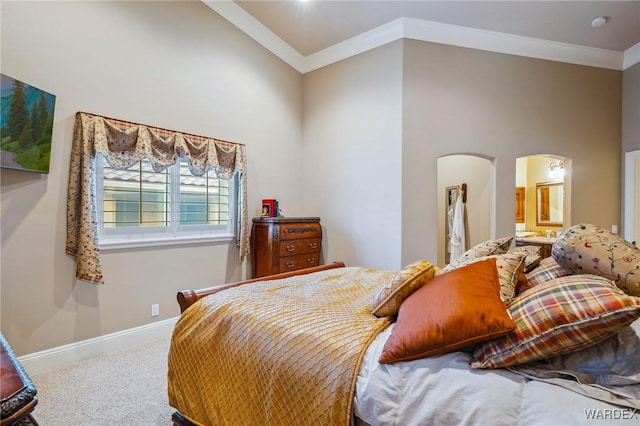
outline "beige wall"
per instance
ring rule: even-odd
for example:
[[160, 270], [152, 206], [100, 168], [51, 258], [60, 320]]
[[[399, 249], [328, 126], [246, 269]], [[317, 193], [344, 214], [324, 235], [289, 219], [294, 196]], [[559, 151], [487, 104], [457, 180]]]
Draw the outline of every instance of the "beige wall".
[[[196, 245], [156, 249], [108, 251], [103, 256], [107, 285], [97, 286], [75, 282], [73, 262], [64, 252], [66, 183], [74, 113], [80, 110], [246, 143], [249, 163], [249, 208], [255, 213], [261, 198], [278, 198], [287, 216], [318, 215], [323, 219], [325, 261], [340, 259], [352, 265], [397, 269], [414, 259], [437, 259], [437, 158], [451, 154], [474, 154], [491, 160], [495, 169], [496, 214], [488, 223], [489, 235], [501, 236], [513, 233], [515, 158], [544, 152], [574, 159], [573, 222], [618, 223], [620, 219], [621, 72], [545, 61], [403, 39], [302, 76], [199, 2], [1, 2], [1, 71], [57, 95], [50, 175], [1, 170], [1, 328], [19, 355], [86, 339], [176, 316], [175, 292], [186, 287], [196, 288], [245, 277], [248, 265], [239, 266], [234, 244]], [[634, 117], [638, 112], [639, 65], [625, 71], [625, 149], [639, 149]], [[150, 318], [150, 304], [160, 303], [161, 317]], [[595, 195], [603, 208], [592, 208]]]
[[623, 86], [622, 109], [622, 151], [623, 153], [640, 149], [640, 63], [639, 63], [623, 71], [623, 78], [622, 82]]
[[304, 148], [303, 157], [304, 203], [311, 212], [321, 217], [325, 230], [323, 248], [325, 261], [343, 260], [346, 264], [396, 270], [400, 264], [401, 238], [399, 233], [402, 195], [399, 183], [401, 179], [402, 73], [402, 42], [395, 42], [304, 75]]
[[[278, 198], [289, 215], [302, 213], [300, 177], [302, 76], [200, 2], [113, 2], [1, 2], [1, 46], [2, 72], [57, 95], [50, 174], [43, 175], [3, 169], [0, 176], [2, 209], [1, 232], [1, 330], [18, 355], [46, 349], [178, 316], [175, 293], [182, 288], [197, 288], [235, 280], [244, 276], [249, 264], [239, 265], [235, 243], [204, 244], [153, 249], [136, 249], [102, 252], [106, 285], [100, 286], [74, 281], [74, 261], [64, 253], [67, 178], [74, 114], [80, 110], [247, 144], [250, 215], [255, 213], [262, 198]], [[150, 308], [152, 303], [160, 303], [160, 317], [150, 318]]]
[[[493, 224], [495, 237], [513, 235], [515, 163], [518, 157], [536, 154], [551, 154], [572, 159], [572, 210], [571, 223], [588, 222], [609, 226], [620, 222], [620, 168], [621, 72], [534, 59], [410, 40], [404, 40], [403, 111], [403, 168], [402, 193], [412, 195], [403, 197], [402, 262], [419, 257], [435, 259], [437, 255], [436, 208], [436, 159], [444, 155], [460, 153], [478, 154], [494, 160], [496, 174], [496, 214]], [[596, 196], [599, 209], [592, 208]]]

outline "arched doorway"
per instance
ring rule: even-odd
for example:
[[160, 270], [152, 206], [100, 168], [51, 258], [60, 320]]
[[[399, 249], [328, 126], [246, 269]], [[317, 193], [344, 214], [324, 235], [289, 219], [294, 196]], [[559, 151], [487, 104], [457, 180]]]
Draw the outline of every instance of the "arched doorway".
[[[570, 226], [571, 208], [571, 159], [564, 157], [543, 154], [516, 158], [516, 213], [515, 224], [516, 236], [554, 236]], [[520, 200], [522, 205], [517, 205]]]
[[443, 266], [449, 262], [448, 231], [448, 213], [451, 205], [449, 197], [452, 190], [466, 184], [466, 201], [464, 205], [465, 237], [465, 249], [469, 248], [476, 244], [491, 238], [495, 231], [494, 223], [495, 213], [495, 169], [492, 160], [482, 156], [467, 154], [455, 154], [437, 158], [437, 190], [438, 198], [437, 202], [438, 230], [438, 265]]

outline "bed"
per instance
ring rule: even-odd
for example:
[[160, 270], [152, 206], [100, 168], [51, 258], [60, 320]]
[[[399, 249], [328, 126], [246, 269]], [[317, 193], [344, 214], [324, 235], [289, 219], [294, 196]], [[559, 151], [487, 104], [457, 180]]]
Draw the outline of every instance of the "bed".
[[[640, 412], [640, 297], [623, 292], [606, 274], [572, 273], [557, 260], [563, 256], [575, 267], [575, 259], [558, 244], [556, 257], [532, 261], [530, 254], [506, 246], [512, 239], [501, 239], [470, 249], [457, 263], [441, 270], [425, 261], [414, 262], [398, 272], [347, 266], [340, 262], [299, 271], [198, 290], [186, 290], [177, 294], [182, 313], [173, 333], [168, 363], [168, 390], [174, 425], [312, 424], [317, 425], [414, 425], [469, 424], [514, 425], [639, 424]], [[530, 314], [540, 316], [540, 310], [550, 311], [562, 325], [547, 325], [533, 338]], [[424, 323], [438, 325], [425, 334]], [[586, 307], [575, 313], [575, 305], [587, 303]], [[454, 316], [463, 309], [464, 321]], [[462, 292], [451, 291], [460, 282]], [[545, 300], [544, 308], [533, 304]]]

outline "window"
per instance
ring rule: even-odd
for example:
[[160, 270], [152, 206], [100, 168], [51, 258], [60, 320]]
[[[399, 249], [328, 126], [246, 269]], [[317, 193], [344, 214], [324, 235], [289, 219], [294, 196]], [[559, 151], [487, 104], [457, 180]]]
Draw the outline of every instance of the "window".
[[187, 160], [182, 159], [176, 164], [161, 172], [155, 172], [148, 160], [142, 160], [126, 170], [118, 170], [111, 167], [102, 155], [96, 155], [97, 206], [99, 227], [98, 232], [101, 247], [112, 247], [138, 245], [154, 245], [166, 243], [187, 242], [206, 240], [228, 240], [233, 239], [237, 212], [236, 180], [219, 179], [213, 170], [204, 175], [196, 176], [191, 174]]

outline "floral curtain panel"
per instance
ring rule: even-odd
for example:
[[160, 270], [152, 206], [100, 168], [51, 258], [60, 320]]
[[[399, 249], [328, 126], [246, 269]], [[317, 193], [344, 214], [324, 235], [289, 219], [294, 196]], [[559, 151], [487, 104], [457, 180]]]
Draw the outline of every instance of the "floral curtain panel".
[[229, 179], [239, 172], [241, 214], [238, 241], [241, 263], [249, 252], [249, 235], [248, 231], [246, 150], [244, 145], [108, 118], [78, 111], [75, 120], [68, 187], [66, 252], [76, 258], [76, 277], [80, 280], [98, 284], [104, 284], [98, 240], [95, 169], [95, 153], [103, 154], [114, 168], [125, 169], [145, 158], [149, 160], [154, 170], [159, 172], [176, 163], [179, 158], [189, 158], [191, 171], [195, 175], [201, 175], [214, 169], [220, 178]]

